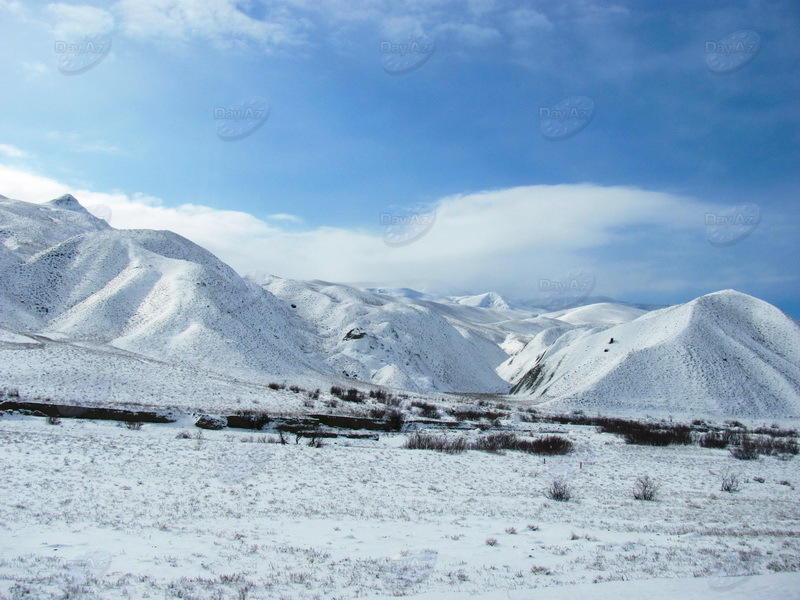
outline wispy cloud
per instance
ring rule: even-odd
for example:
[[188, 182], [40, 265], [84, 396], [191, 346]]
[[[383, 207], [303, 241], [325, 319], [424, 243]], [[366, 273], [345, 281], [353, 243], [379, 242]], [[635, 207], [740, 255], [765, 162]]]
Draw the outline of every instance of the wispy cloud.
[[0, 154], [1, 154], [9, 158], [18, 159], [30, 157], [29, 153], [28, 153], [12, 145], [8, 144], [4, 144], [0, 143]]
[[52, 3], [47, 5], [47, 14], [53, 25], [53, 30], [57, 38], [68, 40], [88, 36], [108, 34], [114, 29], [114, 16], [107, 10], [87, 5], [77, 5], [61, 3]]
[[296, 223], [302, 223], [303, 219], [296, 215], [285, 213], [276, 213], [276, 214], [267, 215], [267, 219], [281, 221]]
[[[82, 203], [102, 216], [113, 214], [112, 224], [119, 228], [170, 229], [206, 247], [242, 273], [267, 272], [295, 278], [374, 283], [383, 285], [444, 286], [453, 289], [479, 289], [484, 286], [506, 290], [529, 291], [542, 278], [557, 279], [576, 269], [590, 269], [601, 282], [614, 282], [614, 289], [600, 290], [608, 294], [644, 288], [656, 281], [678, 287], [691, 284], [691, 272], [673, 281], [660, 265], [638, 256], [638, 270], [621, 276], [619, 259], [599, 258], [610, 248], [635, 244], [640, 248], [695, 231], [702, 238], [702, 216], [708, 207], [692, 199], [635, 188], [582, 185], [529, 186], [450, 196], [435, 202], [436, 219], [431, 229], [416, 242], [399, 248], [387, 244], [376, 213], [374, 227], [320, 227], [297, 230], [298, 217], [279, 213], [262, 220], [248, 213], [192, 204], [172, 206], [148, 195], [75, 189], [51, 178], [7, 166], [0, 166], [1, 194], [23, 200], [41, 202], [67, 192], [73, 193]], [[280, 225], [281, 221], [294, 225], [289, 229]]]
[[217, 43], [235, 40], [254, 42], [266, 49], [297, 45], [303, 42], [309, 23], [298, 14], [293, 13], [287, 3], [270, 4], [262, 18], [255, 18], [242, 9], [247, 4], [224, 0], [121, 0], [113, 6], [114, 13], [118, 15], [125, 34], [141, 39], [154, 38], [187, 41], [192, 38], [202, 38]]

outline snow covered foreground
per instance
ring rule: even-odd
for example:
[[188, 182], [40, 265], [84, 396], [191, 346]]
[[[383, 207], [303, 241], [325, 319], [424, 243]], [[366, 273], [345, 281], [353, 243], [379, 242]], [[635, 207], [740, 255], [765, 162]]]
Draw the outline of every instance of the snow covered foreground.
[[[792, 600], [800, 598], [800, 574], [786, 573], [766, 576], [718, 578], [674, 579], [657, 579], [646, 581], [613, 582], [597, 584], [582, 584], [537, 591], [534, 597], [538, 600], [640, 600], [644, 598], [650, 600]], [[531, 592], [525, 592], [491, 592], [483, 594], [450, 593], [413, 595], [414, 600], [460, 600], [468, 598], [474, 600], [531, 600]]]
[[[206, 431], [199, 438], [191, 424], [147, 425], [136, 431], [105, 422], [65, 420], [58, 426], [33, 417], [3, 416], [0, 429], [0, 599], [64, 599], [101, 600], [386, 598], [398, 596], [431, 599], [620, 598], [796, 598], [800, 565], [800, 481], [796, 461], [764, 456], [755, 461], [736, 461], [725, 451], [692, 446], [638, 447], [590, 427], [531, 424], [532, 432], [558, 431], [577, 444], [574, 454], [546, 458], [515, 452], [496, 454], [473, 451], [455, 455], [401, 448], [405, 434], [382, 434], [379, 440], [332, 441], [320, 448], [259, 442], [263, 434], [239, 431]], [[660, 485], [656, 502], [635, 501], [630, 493], [636, 477], [649, 473]], [[548, 500], [543, 493], [554, 477], [566, 478], [576, 494], [568, 503]], [[737, 474], [742, 490], [730, 494], [719, 489], [723, 474]]]

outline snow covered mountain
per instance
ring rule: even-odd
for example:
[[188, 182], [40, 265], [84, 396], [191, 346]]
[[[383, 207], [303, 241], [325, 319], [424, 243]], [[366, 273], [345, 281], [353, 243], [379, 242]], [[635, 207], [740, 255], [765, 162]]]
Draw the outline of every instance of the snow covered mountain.
[[678, 306], [650, 312], [625, 303], [603, 302], [549, 312], [522, 309], [493, 292], [469, 296], [441, 297], [405, 288], [362, 288], [320, 281], [307, 282], [267, 276], [258, 281], [242, 278], [214, 255], [179, 235], [167, 231], [117, 230], [88, 212], [70, 194], [42, 205], [0, 198], [0, 376], [39, 393], [79, 398], [85, 385], [129, 402], [154, 393], [148, 383], [160, 368], [174, 380], [171, 393], [209, 399], [200, 389], [239, 389], [238, 397], [256, 403], [265, 383], [276, 380], [321, 387], [358, 381], [421, 393], [444, 392], [506, 393], [513, 386], [514, 393], [559, 409], [577, 408], [601, 411], [664, 412], [775, 417], [800, 414], [800, 334], [797, 322], [767, 303], [733, 291], [718, 292]]
[[[349, 378], [419, 392], [442, 391], [505, 392], [509, 386], [493, 370], [506, 356], [498, 344], [507, 334], [490, 326], [509, 317], [455, 304], [444, 309], [414, 294], [390, 296], [324, 282], [295, 282], [272, 277], [265, 288], [244, 279], [210, 253], [182, 237], [167, 231], [116, 230], [91, 215], [70, 195], [42, 205], [4, 199], [0, 205], [0, 300], [0, 326], [22, 333], [36, 333], [52, 339], [129, 351], [149, 358], [205, 368], [255, 381], [279, 380], [306, 381], [309, 376], [319, 385]], [[469, 318], [442, 314], [450, 309], [470, 312], [480, 323], [472, 327]]]
[[506, 392], [509, 385], [494, 372], [494, 367], [505, 358], [505, 354], [495, 342], [455, 319], [448, 319], [437, 302], [417, 301], [405, 295], [391, 296], [343, 285], [320, 281], [307, 282], [267, 276], [263, 282], [265, 289], [288, 304], [301, 318], [308, 334], [318, 340], [319, 353], [333, 372], [364, 381], [414, 391], [467, 391]]
[[495, 292], [486, 292], [486, 293], [470, 296], [452, 297], [451, 300], [455, 303], [464, 305], [483, 308], [506, 309], [510, 308], [508, 304], [500, 295]]
[[3, 303], [0, 307], [0, 325], [16, 331], [40, 333], [52, 338], [111, 346], [158, 359], [204, 366], [231, 374], [289, 375], [313, 370], [317, 365], [305, 356], [292, 311], [270, 294], [245, 280], [210, 253], [182, 237], [168, 231], [116, 230], [87, 213], [72, 196], [65, 196], [42, 206], [4, 199], [0, 205], [0, 215], [6, 259], [0, 277]]
[[800, 414], [800, 325], [774, 306], [731, 289], [706, 295], [687, 303], [648, 313], [630, 321], [606, 328], [567, 328], [544, 331], [533, 339], [515, 358], [517, 365], [513, 370], [506, 363], [505, 372], [515, 383], [514, 391], [553, 407], [609, 411], [712, 414], [751, 416], [795, 416]]
[[44, 204], [33, 204], [12, 200], [0, 195], [0, 267], [4, 260], [3, 256], [13, 256], [20, 260], [26, 259], [69, 238], [79, 234], [110, 229], [109, 225], [104, 220], [96, 218], [83, 208], [73, 196], [68, 194]]
[[620, 324], [634, 319], [644, 314], [648, 311], [625, 304], [603, 302], [541, 314], [540, 317], [545, 318], [557, 319], [563, 322], [575, 325], [587, 325], [592, 326]]

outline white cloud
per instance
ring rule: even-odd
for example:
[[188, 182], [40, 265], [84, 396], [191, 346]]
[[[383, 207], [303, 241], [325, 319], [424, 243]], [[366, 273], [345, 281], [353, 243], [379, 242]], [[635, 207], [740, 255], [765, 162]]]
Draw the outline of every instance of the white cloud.
[[271, 8], [263, 20], [253, 18], [237, 8], [236, 3], [229, 0], [119, 0], [112, 8], [120, 17], [125, 33], [138, 38], [159, 38], [186, 41], [193, 37], [202, 38], [219, 43], [237, 39], [257, 43], [268, 49], [299, 44], [303, 41], [307, 23], [297, 15], [291, 15], [284, 7], [276, 6]]
[[303, 219], [296, 215], [285, 213], [277, 213], [266, 216], [268, 219], [273, 220], [283, 221], [297, 223], [302, 223]]
[[53, 31], [58, 38], [70, 41], [88, 36], [109, 34], [114, 29], [114, 19], [111, 13], [106, 10], [87, 5], [76, 5], [60, 3], [47, 4], [47, 11], [53, 22]]
[[[296, 278], [454, 289], [496, 288], [504, 290], [531, 288], [542, 278], [557, 279], [577, 269], [588, 269], [597, 275], [598, 281], [621, 281], [632, 290], [659, 276], [651, 267], [619, 277], [620, 266], [587, 258], [615, 245], [640, 240], [644, 229], [662, 234], [700, 229], [706, 207], [689, 199], [634, 188], [581, 185], [530, 186], [450, 196], [436, 202], [436, 220], [428, 233], [407, 246], [395, 247], [385, 244], [376, 211], [372, 227], [318, 227], [301, 231], [284, 229], [247, 213], [191, 204], [170, 207], [155, 197], [119, 192], [106, 193], [77, 189], [46, 177], [0, 164], [0, 193], [12, 198], [42, 202], [69, 191], [100, 216], [113, 215], [112, 224], [118, 228], [170, 229], [211, 250], [241, 273], [265, 272]], [[272, 215], [276, 221], [293, 221], [292, 215]], [[598, 284], [598, 293], [610, 293]]]
[[0, 10], [6, 11], [10, 13], [21, 14], [23, 11], [23, 7], [21, 3], [17, 0], [0, 0]]
[[0, 143], [0, 154], [1, 154], [9, 158], [25, 158], [30, 157], [28, 153], [12, 145], [8, 144], [4, 144]]

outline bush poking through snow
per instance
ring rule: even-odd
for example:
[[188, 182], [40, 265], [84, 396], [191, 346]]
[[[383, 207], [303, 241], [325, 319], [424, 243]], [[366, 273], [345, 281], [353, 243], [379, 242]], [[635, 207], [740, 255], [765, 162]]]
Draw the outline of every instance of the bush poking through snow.
[[419, 409], [421, 417], [428, 419], [439, 419], [441, 416], [438, 409], [435, 405], [425, 402], [419, 401], [415, 401], [411, 403], [412, 407]]
[[203, 429], [218, 430], [225, 428], [227, 425], [227, 418], [223, 416], [207, 415], [202, 415], [195, 423], [196, 427]]
[[387, 425], [390, 430], [397, 431], [401, 431], [403, 427], [405, 419], [403, 412], [397, 409], [390, 409], [386, 415], [386, 419]]
[[350, 388], [346, 390], [339, 386], [332, 386], [330, 389], [330, 394], [344, 401], [360, 403], [364, 401], [366, 397], [364, 393], [354, 388]]
[[400, 406], [401, 400], [390, 393], [382, 390], [371, 390], [369, 393], [369, 397], [374, 399], [379, 402], [388, 406]]
[[537, 575], [550, 575], [552, 574], [551, 570], [545, 567], [541, 566], [533, 565], [530, 570], [532, 574]]
[[561, 502], [569, 501], [572, 497], [572, 493], [568, 484], [563, 479], [554, 479], [545, 492], [545, 495], [548, 499]]
[[504, 412], [466, 408], [461, 408], [457, 409], [448, 409], [448, 413], [457, 420], [462, 421], [473, 421], [488, 420], [492, 421], [500, 418], [504, 418], [508, 417], [508, 413]]
[[47, 423], [50, 425], [60, 425], [62, 420], [58, 417], [52, 416], [48, 416], [47, 419]]
[[741, 460], [754, 460], [758, 459], [759, 454], [757, 445], [749, 435], [743, 435], [737, 445], [730, 448], [730, 453], [732, 457]]
[[535, 439], [518, 439], [514, 433], [506, 432], [499, 432], [480, 437], [471, 445], [469, 449], [491, 452], [499, 452], [503, 450], [513, 450], [542, 455], [560, 455], [570, 453], [573, 449], [573, 444], [569, 439], [555, 435], [551, 435]]
[[499, 452], [503, 450], [517, 450], [519, 442], [514, 433], [505, 432], [501, 432], [479, 437], [475, 442], [471, 444], [470, 449], [489, 452]]
[[643, 427], [633, 429], [624, 434], [625, 441], [629, 444], [660, 446], [666, 446], [672, 444], [692, 444], [691, 431], [687, 428], [669, 428]]
[[701, 447], [708, 448], [715, 448], [722, 449], [727, 448], [731, 440], [731, 436], [726, 432], [711, 432], [700, 437], [698, 442]]
[[779, 425], [774, 424], [769, 427], [759, 427], [752, 430], [752, 433], [769, 435], [775, 437], [797, 437], [798, 433], [796, 429], [781, 429]]
[[444, 435], [433, 434], [424, 432], [415, 432], [408, 437], [403, 448], [410, 449], [434, 450], [450, 454], [454, 454], [463, 452], [468, 449], [466, 441], [463, 437], [451, 438]]
[[783, 439], [769, 435], [753, 439], [759, 454], [775, 456], [788, 455], [798, 455], [798, 445], [795, 439]]
[[125, 424], [126, 428], [130, 430], [137, 431], [141, 430], [143, 425], [143, 423], [139, 421], [126, 421]]
[[740, 491], [741, 487], [740, 482], [737, 475], [733, 473], [729, 473], [722, 476], [721, 486], [721, 490], [727, 492], [731, 493]]
[[550, 435], [532, 440], [520, 440], [518, 447], [519, 450], [535, 454], [546, 455], [564, 455], [572, 452], [574, 445], [570, 440], [564, 437], [556, 435]]
[[655, 481], [648, 474], [637, 478], [633, 491], [633, 496], [636, 500], [649, 501], [654, 501], [656, 497], [658, 486]]
[[488, 538], [487, 540], [486, 538], [485, 544], [492, 547], [496, 546], [498, 543], [497, 539], [495, 538]]
[[387, 409], [383, 407], [374, 407], [370, 408], [368, 414], [371, 419], [380, 420], [386, 417]]

